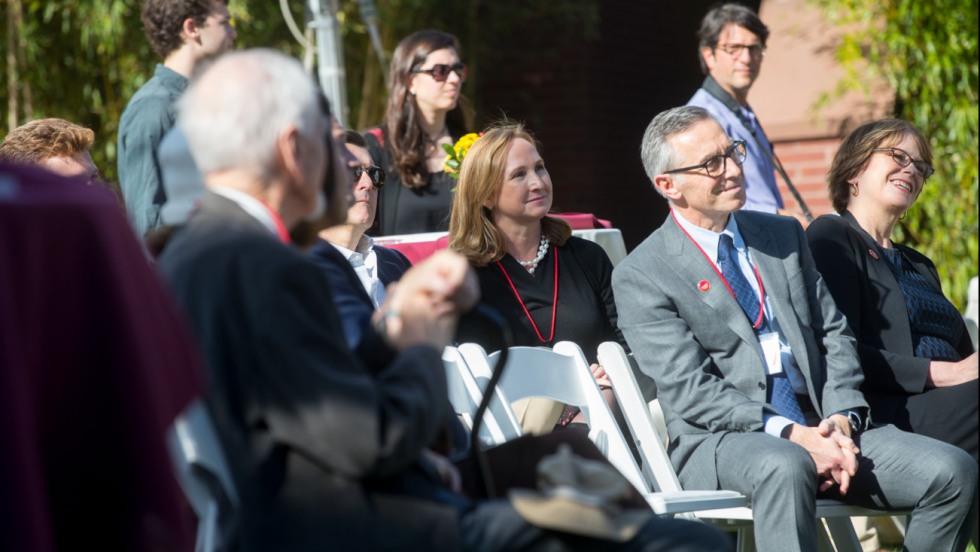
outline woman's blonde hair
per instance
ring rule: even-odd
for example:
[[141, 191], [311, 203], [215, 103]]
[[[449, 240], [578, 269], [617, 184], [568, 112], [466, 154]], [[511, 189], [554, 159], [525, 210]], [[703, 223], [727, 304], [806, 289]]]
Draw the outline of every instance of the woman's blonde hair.
[[[503, 179], [511, 144], [518, 139], [524, 139], [537, 148], [539, 144], [520, 122], [501, 121], [490, 126], [470, 148], [462, 164], [453, 203], [449, 226], [449, 247], [467, 257], [474, 266], [483, 266], [500, 260], [505, 254], [503, 240], [493, 220], [491, 209], [485, 206], [495, 204]], [[571, 234], [571, 229], [566, 221], [546, 215], [541, 221], [543, 233], [552, 244], [562, 246]]]

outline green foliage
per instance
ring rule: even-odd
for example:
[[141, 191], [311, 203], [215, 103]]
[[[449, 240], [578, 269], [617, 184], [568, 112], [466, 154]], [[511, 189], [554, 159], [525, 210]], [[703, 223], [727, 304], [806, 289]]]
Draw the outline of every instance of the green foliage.
[[900, 225], [897, 240], [915, 247], [931, 258], [938, 267], [946, 292], [959, 308], [965, 306], [968, 280], [977, 273], [978, 259], [978, 108], [978, 0], [815, 0], [830, 23], [854, 30], [846, 34], [837, 51], [837, 57], [848, 72], [841, 84], [842, 89], [864, 89], [876, 78], [885, 78], [895, 92], [894, 114], [915, 124], [930, 140], [937, 172], [926, 184], [917, 202]]
[[[17, 114], [18, 124], [41, 117], [61, 117], [94, 129], [97, 134], [97, 142], [92, 153], [97, 163], [110, 178], [114, 175], [115, 143], [114, 138], [119, 117], [128, 99], [142, 82], [144, 74], [152, 70], [152, 64], [143, 61], [155, 57], [140, 32], [138, 7], [134, 1], [107, 0], [82, 3], [66, 0], [22, 2], [23, 23], [19, 30], [24, 46], [24, 63], [17, 68], [21, 90], [29, 89], [33, 98], [31, 106], [22, 106]], [[6, 105], [10, 90], [3, 89], [2, 100]], [[3, 44], [7, 43], [5, 26]]]
[[[12, 116], [18, 125], [40, 117], [59, 117], [93, 128], [97, 138], [91, 155], [106, 179], [116, 179], [116, 136], [119, 119], [130, 97], [152, 74], [159, 61], [144, 38], [139, 16], [142, 0], [6, 0], [0, 4], [0, 51], [5, 76], [13, 76], [13, 81], [0, 89], [0, 102], [8, 111], [0, 138], [9, 130], [7, 120]], [[457, 35], [462, 44], [462, 55], [470, 67], [470, 77], [463, 90], [478, 110], [496, 116], [476, 98], [481, 65], [489, 69], [504, 64], [529, 69], [561, 61], [561, 52], [570, 42], [595, 37], [598, 20], [598, 0], [529, 0], [517, 3], [470, 0], [376, 0], [379, 26], [386, 61], [401, 38], [420, 28], [438, 28]], [[356, 0], [339, 0], [337, 17], [344, 46], [350, 127], [366, 128], [382, 121], [386, 91], [382, 70], [372, 46]], [[230, 0], [229, 6], [238, 34], [237, 47], [269, 47], [303, 58], [303, 49], [289, 32], [278, 0]], [[288, 7], [299, 28], [304, 28], [306, 0], [288, 0]], [[10, 18], [16, 6], [23, 13], [16, 25]], [[18, 60], [18, 42], [22, 59]]]
[[[155, 65], [161, 61], [151, 49], [143, 34], [140, 18], [141, 0], [7, 0], [0, 11], [6, 23], [15, 2], [19, 3], [23, 16], [15, 37], [9, 37], [10, 26], [0, 26], [0, 44], [4, 59], [9, 59], [10, 38], [19, 38], [23, 46], [23, 61], [16, 66], [17, 81], [14, 87], [0, 89], [0, 105], [7, 105], [12, 95], [20, 99], [16, 114], [17, 124], [44, 117], [60, 117], [93, 129], [96, 134], [96, 143], [91, 153], [96, 164], [107, 179], [116, 180], [116, 134], [120, 117], [131, 96], [152, 75]], [[294, 55], [298, 49], [290, 39], [277, 2], [266, 0], [232, 0], [229, 6], [239, 32], [238, 44], [276, 47]], [[24, 96], [27, 92], [32, 101], [28, 105]], [[5, 73], [13, 69], [4, 66]]]

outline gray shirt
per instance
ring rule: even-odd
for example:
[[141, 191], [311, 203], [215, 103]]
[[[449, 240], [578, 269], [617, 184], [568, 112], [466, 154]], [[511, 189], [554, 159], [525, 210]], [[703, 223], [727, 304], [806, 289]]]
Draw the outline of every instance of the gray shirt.
[[[702, 87], [692, 97], [686, 105], [698, 106], [706, 109], [721, 126], [730, 138], [745, 141], [748, 154], [742, 166], [744, 177], [746, 196], [746, 202], [743, 209], [773, 213], [785, 206], [775, 178], [773, 165], [763, 148], [772, 148], [753, 111], [748, 107], [740, 107], [741, 114], [736, 114]], [[747, 128], [746, 123], [754, 128]]]
[[119, 180], [129, 218], [137, 234], [141, 237], [161, 224], [160, 211], [167, 198], [162, 183], [158, 147], [164, 136], [175, 123], [176, 117], [175, 103], [187, 87], [189, 79], [158, 63], [152, 78], [143, 85], [131, 99], [121, 117], [118, 134], [118, 168]]

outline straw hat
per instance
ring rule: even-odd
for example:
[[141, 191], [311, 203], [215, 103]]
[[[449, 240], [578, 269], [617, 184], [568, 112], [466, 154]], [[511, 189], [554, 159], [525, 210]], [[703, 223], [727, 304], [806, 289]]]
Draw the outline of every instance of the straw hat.
[[567, 444], [562, 444], [556, 454], [542, 459], [537, 468], [539, 491], [524, 489], [512, 489], [509, 493], [510, 501], [519, 514], [528, 522], [538, 527], [620, 542], [631, 540], [654, 515], [651, 511], [623, 507], [619, 503], [633, 492], [629, 482], [611, 465], [574, 455]]

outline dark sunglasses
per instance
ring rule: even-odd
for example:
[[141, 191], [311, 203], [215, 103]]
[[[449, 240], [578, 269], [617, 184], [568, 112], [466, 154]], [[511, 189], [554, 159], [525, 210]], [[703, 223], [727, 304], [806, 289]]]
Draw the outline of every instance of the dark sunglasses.
[[386, 175], [383, 169], [374, 166], [366, 168], [359, 166], [353, 169], [355, 183], [358, 182], [363, 174], [367, 173], [373, 185], [377, 188], [382, 188], [385, 182]]
[[448, 77], [450, 72], [455, 72], [459, 77], [461, 81], [465, 80], [467, 75], [467, 67], [465, 63], [459, 62], [452, 65], [442, 64], [438, 64], [429, 69], [417, 69], [412, 71], [413, 74], [423, 73], [431, 75], [436, 82], [444, 82]]

